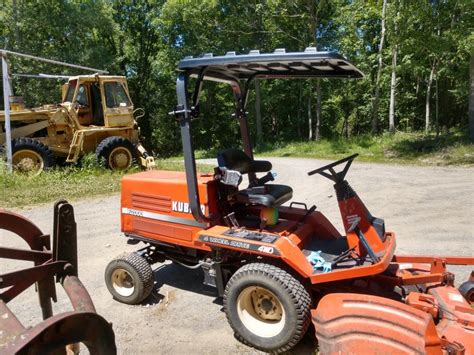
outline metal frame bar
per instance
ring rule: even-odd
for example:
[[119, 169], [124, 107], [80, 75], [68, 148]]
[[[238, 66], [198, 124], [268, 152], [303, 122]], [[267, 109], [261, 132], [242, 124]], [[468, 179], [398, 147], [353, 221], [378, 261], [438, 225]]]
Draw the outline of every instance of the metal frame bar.
[[[248, 85], [247, 85], [243, 92], [238, 82], [233, 82], [231, 85], [235, 101], [236, 101], [236, 111], [235, 115], [239, 122], [241, 137], [244, 150], [245, 154], [249, 156], [253, 160], [253, 149], [250, 137], [247, 114], [246, 115], [245, 107], [247, 99], [248, 89]], [[256, 179], [256, 174], [252, 172], [248, 173], [249, 183]], [[249, 83], [251, 79], [248, 79], [247, 84]]]
[[106, 74], [109, 72], [108, 71], [97, 69], [90, 67], [73, 64], [63, 62], [36, 56], [26, 54], [7, 50], [1, 49], [3, 50], [0, 50], [1, 55], [6, 57], [7, 54], [29, 59], [40, 61], [52, 64], [64, 66], [78, 69], [90, 71], [95, 72], [101, 74]]
[[0, 258], [11, 259], [25, 260], [26, 261], [44, 262], [48, 260], [52, 257], [52, 254], [49, 252], [34, 250], [28, 250], [13, 248], [0, 247]]
[[[0, 314], [4, 315], [0, 321], [0, 353], [49, 353], [64, 346], [81, 342], [86, 345], [91, 354], [116, 354], [116, 348], [112, 326], [97, 314], [90, 295], [77, 276], [77, 238], [73, 207], [62, 199], [55, 204], [54, 213], [54, 245], [51, 251], [49, 240], [31, 221], [19, 215], [0, 210], [0, 229], [10, 231], [27, 242], [32, 250], [26, 250], [0, 247], [0, 258], [35, 261], [35, 266], [0, 275], [0, 289], [7, 288], [0, 295]], [[6, 304], [36, 282], [44, 321], [33, 327], [25, 328]], [[74, 311], [53, 315], [51, 305], [51, 299], [56, 300], [54, 276], [66, 292]]]
[[447, 256], [432, 256], [410, 255], [395, 255], [392, 262], [405, 263], [431, 263], [436, 260], [445, 262], [448, 265], [474, 265], [474, 257]]
[[195, 158], [190, 129], [191, 119], [190, 111], [188, 107], [188, 75], [185, 73], [180, 73], [177, 78], [176, 87], [178, 105], [175, 114], [179, 122], [181, 134], [183, 150], [184, 160], [189, 202], [192, 214], [196, 221], [203, 223], [208, 223], [210, 220], [202, 212], [200, 208], [200, 200], [197, 179], [197, 173], [196, 169]]
[[[199, 73], [192, 98], [192, 103], [193, 107], [189, 108], [189, 102], [188, 81], [191, 73], [187, 72], [183, 72], [179, 73], [176, 81], [177, 103], [177, 107], [173, 112], [180, 125], [188, 193], [188, 197], [190, 206], [194, 219], [201, 223], [209, 223], [211, 219], [205, 216], [202, 212], [200, 206], [200, 199], [197, 180], [197, 175], [194, 150], [192, 145], [191, 124], [193, 110], [197, 110], [202, 85], [205, 78], [206, 69], [204, 66]], [[253, 159], [253, 149], [250, 137], [247, 115], [245, 111], [245, 107], [247, 100], [250, 83], [254, 79], [255, 74], [246, 81], [246, 85], [243, 91], [238, 81], [234, 80], [226, 83], [231, 85], [234, 98], [236, 102], [236, 110], [235, 115], [239, 122], [241, 137], [244, 151], [249, 157]], [[255, 180], [256, 176], [255, 173], [249, 173], [249, 182]]]
[[39, 73], [41, 74], [12, 74], [13, 77], [17, 77], [32, 78], [48, 79], [59, 80], [67, 80], [73, 76], [63, 75], [45, 74]]
[[10, 106], [9, 99], [11, 92], [9, 80], [8, 65], [6, 57], [2, 51], [2, 75], [3, 87], [4, 105], [5, 123], [6, 143], [5, 141], [7, 156], [7, 172], [11, 174], [13, 170], [12, 159], [12, 150], [11, 135], [10, 112]]

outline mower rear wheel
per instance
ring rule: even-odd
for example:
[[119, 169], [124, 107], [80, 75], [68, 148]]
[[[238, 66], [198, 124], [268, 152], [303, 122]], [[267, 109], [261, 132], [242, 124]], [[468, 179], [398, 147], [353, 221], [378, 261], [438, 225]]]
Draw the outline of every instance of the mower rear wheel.
[[260, 350], [276, 353], [287, 351], [296, 345], [304, 335], [310, 323], [310, 311], [311, 299], [310, 295], [303, 285], [294, 277], [279, 267], [270, 264], [260, 263], [251, 263], [240, 268], [231, 278], [227, 284], [224, 295], [224, 306], [228, 321], [233, 329], [237, 338], [241, 341]]
[[149, 296], [154, 286], [154, 281], [153, 272], [148, 262], [142, 257], [134, 253], [130, 253], [119, 256], [110, 262], [107, 266], [105, 272], [105, 279], [106, 285], [109, 291], [116, 300], [128, 304], [137, 304], [141, 302]]

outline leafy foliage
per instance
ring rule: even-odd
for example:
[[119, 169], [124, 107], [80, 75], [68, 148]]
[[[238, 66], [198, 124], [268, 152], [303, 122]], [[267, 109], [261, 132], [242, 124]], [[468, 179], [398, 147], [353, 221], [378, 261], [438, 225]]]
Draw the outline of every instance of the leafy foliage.
[[[378, 45], [380, 41], [382, 1], [346, 0], [254, 0], [242, 2], [219, 0], [78, 1], [36, 2], [15, 0], [0, 7], [0, 47], [8, 49], [109, 70], [112, 74], [127, 75], [135, 107], [144, 107], [146, 114], [139, 123], [147, 145], [157, 156], [168, 156], [178, 153], [181, 148], [178, 127], [168, 113], [175, 104], [176, 65], [183, 56], [207, 53], [223, 54], [228, 51], [243, 53], [255, 48], [265, 52], [280, 48], [298, 52], [314, 44], [321, 50], [337, 51], [350, 59], [367, 75], [359, 81], [321, 80], [321, 135], [326, 138], [345, 138], [367, 134], [371, 129], [371, 109], [377, 65]], [[396, 125], [398, 130], [412, 132], [424, 129], [429, 72], [434, 66], [437, 91], [433, 88], [428, 98], [431, 108], [431, 121], [436, 121], [435, 103], [438, 103], [438, 121], [441, 132], [467, 128], [468, 82], [469, 58], [474, 41], [472, 27], [474, 13], [471, 1], [439, 0], [425, 1], [391, 0], [388, 4], [386, 20], [387, 32], [383, 55], [384, 64], [380, 81], [379, 124], [383, 131], [388, 129], [391, 47], [398, 44], [400, 61], [397, 67]], [[308, 97], [312, 94], [314, 106], [317, 94], [308, 81], [275, 81], [261, 82], [263, 141], [259, 145], [307, 140], [309, 127]], [[194, 126], [195, 144], [197, 148], [208, 150], [234, 145], [239, 133], [237, 122], [230, 117], [234, 110], [230, 88], [210, 83], [203, 94], [200, 120]], [[58, 83], [54, 81], [14, 79], [15, 93], [24, 95], [29, 106], [60, 101]], [[12, 58], [13, 73], [79, 74], [68, 69]], [[251, 133], [255, 136], [255, 98], [252, 92], [248, 105]]]

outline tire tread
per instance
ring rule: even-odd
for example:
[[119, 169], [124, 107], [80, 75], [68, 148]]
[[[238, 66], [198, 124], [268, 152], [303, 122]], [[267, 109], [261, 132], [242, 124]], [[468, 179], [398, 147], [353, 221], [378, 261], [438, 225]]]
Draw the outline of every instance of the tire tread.
[[44, 144], [39, 140], [27, 137], [23, 137], [12, 140], [12, 152], [14, 153], [19, 150], [32, 150], [41, 155], [44, 165], [44, 170], [52, 168], [55, 164], [56, 158], [53, 152]]
[[102, 140], [98, 145], [95, 152], [96, 157], [99, 164], [103, 164], [106, 168], [111, 169], [108, 162], [108, 157], [112, 150], [116, 147], [121, 146], [125, 147], [129, 149], [132, 155], [132, 164], [137, 159], [136, 154], [135, 148], [131, 142], [127, 138], [120, 136], [111, 136]]
[[[248, 263], [236, 271], [227, 284], [224, 295], [224, 307], [226, 310], [227, 302], [227, 297], [230, 289], [233, 283], [243, 277], [250, 275], [259, 275], [271, 278], [282, 286], [288, 293], [291, 297], [298, 314], [298, 322], [296, 332], [287, 344], [277, 349], [271, 349], [271, 353], [281, 353], [290, 350], [299, 342], [306, 332], [311, 322], [310, 310], [311, 302], [311, 297], [309, 293], [303, 285], [296, 278], [286, 271], [272, 264], [262, 263]], [[233, 325], [229, 316], [229, 312], [226, 312], [227, 319], [233, 330], [238, 340], [245, 344], [256, 348], [263, 351], [269, 351], [269, 349], [263, 348], [250, 343], [244, 339]]]
[[125, 253], [118, 256], [114, 259], [108, 264], [110, 265], [115, 262], [122, 262], [127, 264], [131, 267], [136, 271], [141, 282], [143, 286], [143, 289], [139, 298], [133, 303], [140, 303], [149, 296], [152, 291], [154, 287], [154, 277], [153, 272], [150, 265], [144, 258], [139, 255], [135, 253]]

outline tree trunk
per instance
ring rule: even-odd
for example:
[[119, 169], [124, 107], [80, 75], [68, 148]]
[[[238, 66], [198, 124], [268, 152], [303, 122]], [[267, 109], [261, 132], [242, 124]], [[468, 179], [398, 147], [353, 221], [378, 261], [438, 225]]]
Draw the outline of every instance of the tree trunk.
[[309, 90], [307, 107], [308, 115], [308, 130], [309, 130], [308, 134], [308, 138], [309, 140], [313, 140], [313, 133], [312, 114], [312, 84], [310, 80], [309, 82]]
[[259, 80], [255, 78], [254, 86], [255, 84], [255, 104], [256, 118], [257, 138], [257, 146], [261, 145], [262, 143], [262, 130], [261, 109], [260, 88]]
[[300, 140], [302, 137], [301, 126], [302, 117], [303, 106], [302, 108], [303, 102], [303, 90], [302, 83], [303, 82], [299, 81], [298, 86], [298, 100], [297, 119], [297, 129], [298, 139]]
[[372, 131], [377, 134], [378, 128], [378, 111], [380, 91], [380, 82], [382, 69], [383, 59], [383, 49], [385, 37], [385, 16], [386, 10], [387, 0], [383, 0], [382, 12], [381, 25], [381, 35], [378, 54], [378, 66], [375, 85], [373, 104], [372, 113]]
[[438, 77], [436, 77], [435, 86], [435, 98], [436, 96], [435, 105], [435, 123], [436, 137], [438, 137], [440, 132], [439, 125], [439, 98], [438, 81]]
[[19, 51], [21, 50], [20, 43], [20, 37], [18, 23], [18, 11], [17, 2], [16, 0], [12, 0], [12, 7], [14, 26], [14, 34], [15, 46], [13, 50]]
[[396, 128], [395, 125], [395, 121], [396, 89], [397, 84], [396, 83], [396, 76], [397, 58], [398, 46], [394, 45], [392, 49], [392, 71], [391, 76], [390, 95], [389, 118], [389, 129], [390, 133], [395, 133]]
[[396, 1], [395, 5], [397, 10], [395, 19], [394, 20], [394, 33], [393, 37], [394, 39], [394, 43], [392, 49], [392, 70], [391, 77], [390, 94], [389, 117], [389, 132], [393, 134], [396, 130], [395, 117], [396, 97], [397, 81], [396, 71], [397, 67], [398, 43], [399, 36], [398, 25], [398, 21], [400, 14], [400, 2]]
[[272, 128], [273, 138], [276, 140], [278, 137], [278, 129], [277, 116], [275, 112], [272, 112]]
[[317, 95], [316, 100], [316, 123], [315, 136], [315, 140], [318, 141], [321, 139], [320, 129], [321, 119], [321, 92], [320, 79], [316, 79], [316, 91]]
[[474, 50], [471, 51], [470, 64], [470, 84], [469, 105], [469, 133], [470, 137], [474, 142]]
[[[307, 123], [311, 125], [310, 138], [314, 140], [319, 141], [321, 136], [320, 134], [321, 114], [321, 90], [320, 81], [318, 78], [316, 81], [316, 124], [314, 128], [313, 127], [314, 123], [312, 121], [312, 113], [311, 116], [311, 121]], [[318, 28], [319, 23], [318, 10], [319, 2], [312, 0], [308, 0], [309, 10], [311, 18], [310, 27], [310, 34], [313, 45], [317, 48]], [[310, 113], [311, 109], [308, 107], [308, 112], [309, 114], [308, 119], [310, 119]], [[310, 94], [312, 94], [312, 85], [310, 88]], [[308, 103], [310, 103], [312, 99], [308, 99]]]
[[431, 68], [430, 75], [428, 80], [426, 97], [425, 106], [425, 133], [429, 133], [431, 124], [430, 119], [430, 107], [431, 89], [434, 76], [435, 75], [436, 61], [434, 61]]

